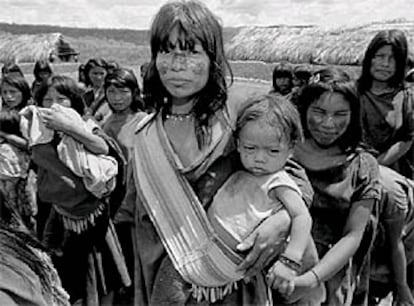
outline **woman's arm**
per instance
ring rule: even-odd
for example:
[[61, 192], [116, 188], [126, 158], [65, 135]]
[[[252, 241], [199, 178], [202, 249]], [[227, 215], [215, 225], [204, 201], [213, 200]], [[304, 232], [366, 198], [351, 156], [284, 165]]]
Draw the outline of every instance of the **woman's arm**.
[[44, 120], [47, 127], [55, 130], [60, 131], [72, 137], [84, 145], [86, 149], [95, 154], [108, 154], [109, 148], [107, 144], [104, 139], [83, 128], [83, 127], [78, 124], [71, 118], [65, 114], [63, 110], [59, 108], [52, 109], [42, 109], [42, 119]]
[[5, 139], [6, 141], [12, 145], [17, 147], [20, 149], [24, 150], [28, 150], [28, 141], [22, 137], [12, 134], [5, 133], [1, 131], [0, 132], [0, 137]]
[[407, 282], [406, 271], [407, 265], [404, 246], [402, 240], [402, 231], [405, 223], [403, 215], [402, 217], [384, 220], [384, 226], [388, 244], [387, 243], [387, 248], [390, 257], [393, 286], [395, 297], [398, 305], [414, 304], [414, 300]]
[[328, 251], [314, 268], [295, 279], [295, 286], [316, 287], [318, 283], [328, 280], [347, 264], [350, 258], [354, 255], [358, 248], [362, 239], [364, 231], [367, 226], [373, 204], [375, 200], [361, 200], [353, 204], [346, 224], [342, 238]]
[[387, 166], [391, 165], [405, 155], [411, 147], [413, 143], [413, 139], [408, 141], [400, 141], [391, 146], [387, 151], [378, 156], [377, 160], [378, 160], [379, 164]]

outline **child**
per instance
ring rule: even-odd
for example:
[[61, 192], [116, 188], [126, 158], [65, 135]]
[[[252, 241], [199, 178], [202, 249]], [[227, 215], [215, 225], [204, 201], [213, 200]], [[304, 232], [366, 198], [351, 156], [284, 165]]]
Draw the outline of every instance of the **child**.
[[120, 132], [123, 126], [132, 119], [137, 112], [143, 109], [142, 102], [140, 96], [140, 91], [137, 80], [132, 70], [121, 68], [115, 70], [105, 78], [104, 88], [105, 92], [105, 97], [108, 102], [112, 113], [108, 118], [102, 128], [106, 134], [116, 140], [121, 147], [126, 157], [127, 151], [127, 143], [128, 139], [125, 139], [120, 136]]
[[111, 113], [107, 102], [105, 98], [103, 87], [104, 81], [108, 71], [107, 70], [108, 66], [106, 61], [101, 58], [92, 58], [86, 63], [84, 71], [85, 79], [85, 84], [88, 89], [83, 96], [86, 106], [86, 115], [93, 117], [101, 126]]
[[281, 209], [287, 209], [292, 220], [290, 239], [283, 253], [279, 255], [278, 259], [269, 270], [267, 276], [268, 285], [278, 290], [286, 296], [291, 295], [294, 289], [292, 279], [317, 262], [316, 251], [311, 254], [310, 244], [311, 217], [301, 195], [299, 188], [284, 170], [285, 163], [291, 154], [296, 143], [302, 141], [302, 131], [299, 115], [294, 106], [286, 99], [278, 95], [265, 95], [251, 99], [238, 117], [236, 130], [237, 140], [237, 147], [244, 170], [234, 173], [218, 191], [208, 211], [209, 218], [218, 235], [233, 249], [237, 251], [236, 245], [242, 241], [248, 236], [268, 217]]
[[[106, 191], [100, 192], [94, 187], [110, 187], [86, 178], [103, 165], [102, 158], [108, 159], [111, 152], [109, 143], [100, 135], [96, 125], [91, 120], [84, 122], [74, 120], [73, 113], [77, 113], [77, 120], [83, 115], [84, 107], [81, 90], [76, 81], [68, 77], [56, 75], [48, 79], [39, 90], [39, 106], [44, 107], [39, 112], [42, 125], [44, 124], [48, 130], [54, 130], [51, 141], [33, 142], [35, 134], [31, 133], [31, 157], [38, 169], [38, 192], [40, 201], [53, 204], [44, 232], [43, 241], [50, 251], [54, 251], [54, 263], [62, 280], [63, 285], [70, 295], [71, 303], [98, 300], [103, 304], [108, 303], [112, 298], [111, 290], [116, 290], [118, 286], [129, 285], [130, 282], [119, 246], [118, 240], [109, 217], [109, 205]], [[81, 145], [82, 151], [70, 149], [70, 141]], [[35, 112], [32, 118], [32, 124], [38, 117]], [[110, 172], [94, 177], [99, 179]], [[91, 159], [94, 155], [99, 160]], [[84, 167], [87, 162], [90, 168]]]
[[272, 78], [272, 88], [270, 93], [275, 93], [279, 94], [283, 96], [289, 96], [292, 90], [293, 84], [293, 77], [292, 73], [291, 68], [283, 64], [282, 65], [278, 65], [274, 68]]
[[26, 185], [29, 168], [29, 156], [28, 152], [8, 142], [2, 135], [13, 135], [17, 137], [22, 137], [20, 130], [20, 117], [17, 111], [0, 111], [0, 191], [2, 194], [6, 205], [11, 213], [10, 220], [6, 220], [1, 216], [3, 221], [13, 226], [27, 230], [35, 231], [35, 223], [33, 217], [35, 213], [35, 209], [29, 200], [26, 190]]
[[37, 92], [42, 83], [43, 82], [49, 78], [52, 74], [52, 70], [50, 65], [48, 61], [46, 60], [37, 60], [35, 64], [33, 72], [34, 78], [31, 89], [32, 95], [36, 101], [36, 98]]

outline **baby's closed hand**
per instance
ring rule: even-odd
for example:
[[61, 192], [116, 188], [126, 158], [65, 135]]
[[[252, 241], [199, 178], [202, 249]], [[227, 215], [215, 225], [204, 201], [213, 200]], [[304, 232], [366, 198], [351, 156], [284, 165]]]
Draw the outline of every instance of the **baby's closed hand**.
[[269, 270], [267, 276], [267, 282], [270, 287], [274, 289], [279, 291], [283, 295], [288, 296], [292, 294], [294, 290], [295, 286], [294, 281], [298, 273], [294, 270], [288, 267], [278, 260]]

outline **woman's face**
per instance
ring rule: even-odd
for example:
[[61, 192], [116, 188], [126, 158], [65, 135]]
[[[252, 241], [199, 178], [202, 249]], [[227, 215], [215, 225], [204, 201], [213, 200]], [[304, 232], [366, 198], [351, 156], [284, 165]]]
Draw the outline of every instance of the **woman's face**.
[[386, 82], [390, 80], [394, 75], [396, 71], [396, 62], [393, 51], [391, 45], [386, 45], [378, 49], [371, 61], [370, 73], [373, 79], [380, 82]]
[[108, 102], [115, 111], [116, 112], [122, 112], [128, 109], [132, 103], [133, 97], [131, 89], [127, 87], [118, 87], [114, 85], [110, 85], [106, 90], [106, 95]]
[[210, 59], [199, 41], [197, 40], [193, 50], [181, 50], [179, 41], [181, 33], [179, 32], [178, 28], [174, 28], [169, 37], [169, 41], [170, 49], [163, 51], [159, 51], [156, 60], [156, 67], [159, 73], [160, 79], [163, 85], [172, 96], [173, 104], [184, 104], [205, 87], [208, 81], [210, 68]]
[[316, 143], [322, 147], [328, 147], [336, 144], [336, 141], [346, 132], [351, 120], [351, 112], [350, 105], [343, 95], [335, 92], [326, 92], [317, 100], [310, 105], [307, 111], [306, 118], [306, 124], [311, 136]]
[[16, 108], [21, 104], [23, 100], [23, 96], [21, 91], [17, 88], [6, 83], [4, 83], [1, 87], [1, 95], [3, 104], [2, 106], [7, 110], [15, 109]]
[[49, 88], [45, 96], [44, 95], [42, 106], [48, 108], [49, 108], [54, 104], [58, 104], [62, 106], [69, 107], [71, 107], [71, 103], [70, 99], [66, 96], [59, 93], [55, 88], [51, 87], [52, 88]]
[[107, 73], [106, 69], [105, 69], [101, 67], [94, 67], [89, 70], [89, 78], [93, 86], [93, 87], [97, 88], [102, 87]]

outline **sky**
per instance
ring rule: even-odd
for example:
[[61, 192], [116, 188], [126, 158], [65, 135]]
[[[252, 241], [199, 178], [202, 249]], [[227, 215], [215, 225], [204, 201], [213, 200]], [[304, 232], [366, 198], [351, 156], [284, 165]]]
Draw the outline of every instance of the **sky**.
[[[310, 24], [331, 27], [336, 27], [346, 25], [353, 26], [375, 21], [379, 21], [403, 18], [414, 22], [414, 0], [202, 0], [219, 18], [225, 27], [259, 25], [263, 26], [283, 24], [294, 25], [306, 25]], [[157, 11], [167, 0], [1, 0], [0, 22], [23, 24], [45, 24], [74, 27], [145, 29], [149, 28], [152, 18]]]

